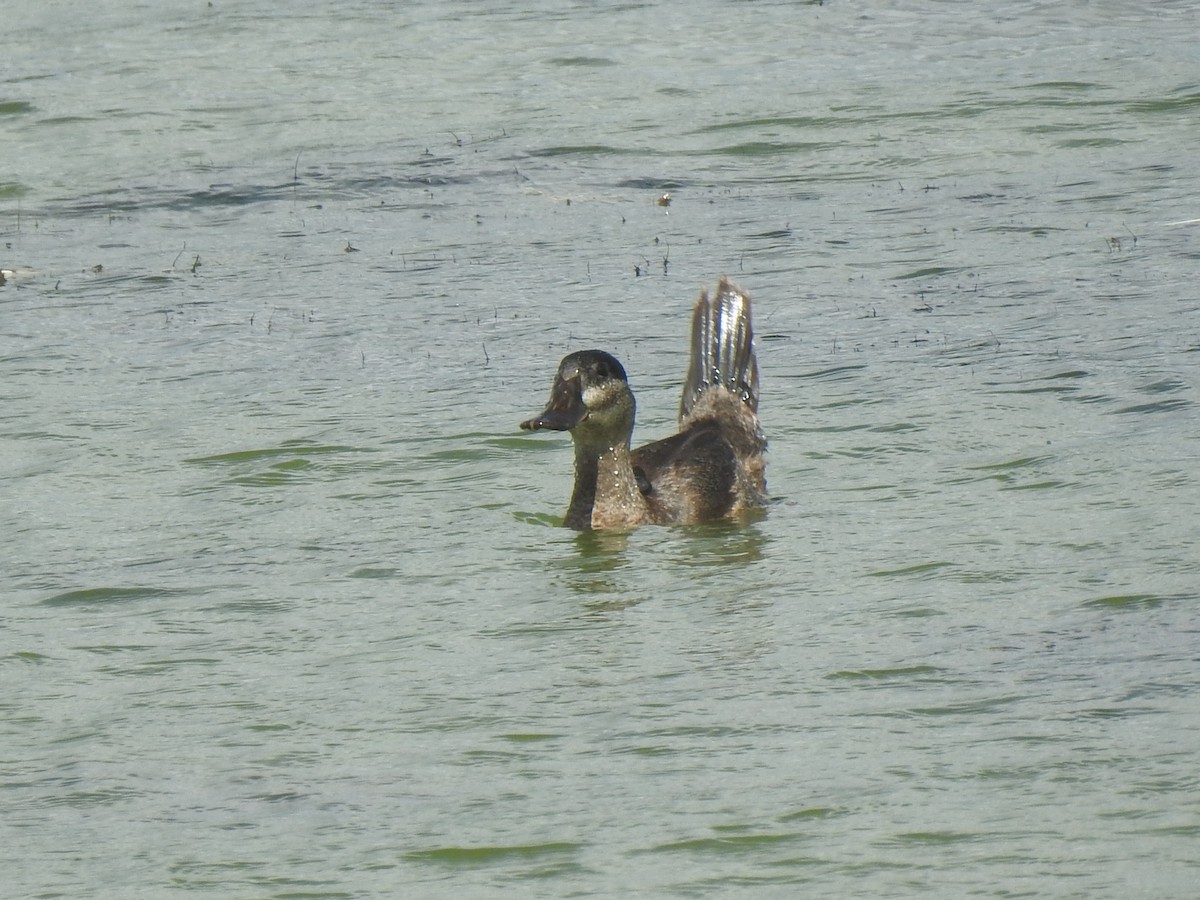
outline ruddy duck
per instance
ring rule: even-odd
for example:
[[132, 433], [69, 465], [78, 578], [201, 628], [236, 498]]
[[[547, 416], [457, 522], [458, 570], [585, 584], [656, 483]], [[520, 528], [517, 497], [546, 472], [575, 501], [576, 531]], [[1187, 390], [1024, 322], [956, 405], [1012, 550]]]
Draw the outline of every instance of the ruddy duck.
[[520, 424], [521, 429], [570, 431], [575, 451], [575, 484], [563, 524], [576, 530], [628, 528], [644, 524], [687, 524], [732, 518], [765, 504], [765, 442], [757, 417], [759, 386], [748, 294], [723, 277], [712, 299], [703, 290], [693, 313], [690, 366], [683, 387], [678, 434], [630, 451], [636, 404], [622, 364], [602, 350], [584, 350], [567, 355], [561, 362], [552, 387], [549, 405], [541, 414]]

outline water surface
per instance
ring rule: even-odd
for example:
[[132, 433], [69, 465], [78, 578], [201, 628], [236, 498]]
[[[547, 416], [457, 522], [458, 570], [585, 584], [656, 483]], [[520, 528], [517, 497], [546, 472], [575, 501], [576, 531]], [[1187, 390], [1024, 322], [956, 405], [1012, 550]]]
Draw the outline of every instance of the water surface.
[[[0, 266], [13, 272], [0, 289], [0, 504], [4, 597], [3, 869], [11, 897], [772, 896], [1190, 897], [1197, 879], [1197, 396], [1197, 18], [1193, 4], [839, 4], [390, 4], [365, 1], [331, 8], [265, 3], [17, 3], [0, 76]], [[632, 376], [644, 440], [673, 428], [692, 299], [726, 273], [754, 296], [773, 505], [754, 523], [579, 536], [558, 527], [571, 488], [568, 441], [515, 427], [542, 406], [559, 357], [588, 345], [615, 352]]]

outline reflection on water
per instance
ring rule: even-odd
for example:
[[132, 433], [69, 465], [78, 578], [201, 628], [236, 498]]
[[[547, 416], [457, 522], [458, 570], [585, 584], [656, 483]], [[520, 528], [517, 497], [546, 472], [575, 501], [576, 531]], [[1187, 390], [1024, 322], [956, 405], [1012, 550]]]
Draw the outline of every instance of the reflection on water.
[[621, 596], [627, 580], [617, 578], [618, 574], [630, 566], [628, 552], [629, 534], [625, 532], [599, 531], [586, 531], [575, 534], [572, 540], [560, 543], [565, 548], [570, 546], [574, 552], [565, 553], [550, 564], [557, 574], [555, 582], [574, 593], [588, 595]]
[[684, 540], [674, 543], [672, 559], [681, 566], [713, 567], [726, 571], [734, 571], [762, 560], [768, 552], [773, 539], [770, 533], [756, 522], [766, 516], [766, 510], [760, 510], [753, 516], [741, 521], [716, 523], [688, 528]]
[[[757, 524], [723, 522], [700, 525], [668, 527], [648, 526], [636, 531], [586, 531], [573, 533], [569, 539], [554, 542], [562, 547], [572, 547], [574, 551], [554, 557], [548, 564], [557, 577], [557, 583], [574, 593], [586, 595], [638, 593], [640, 597], [654, 596], [661, 587], [668, 595], [678, 590], [681, 580], [693, 582], [705, 574], [690, 571], [699, 568], [731, 573], [762, 560], [767, 554], [772, 537]], [[666, 579], [666, 585], [658, 585], [658, 579]]]
[[576, 559], [579, 570], [584, 572], [607, 571], [619, 568], [625, 564], [625, 553], [629, 547], [630, 531], [601, 530], [599, 531], [582, 531], [575, 534], [573, 542], [577, 551]]

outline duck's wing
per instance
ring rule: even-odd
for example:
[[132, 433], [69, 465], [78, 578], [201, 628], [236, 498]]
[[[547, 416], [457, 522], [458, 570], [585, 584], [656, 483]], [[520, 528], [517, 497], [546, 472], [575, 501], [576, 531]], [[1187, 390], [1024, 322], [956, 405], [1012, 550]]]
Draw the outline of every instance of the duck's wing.
[[640, 490], [660, 522], [686, 523], [718, 520], [765, 502], [764, 459], [765, 442], [758, 425], [759, 378], [753, 343], [750, 302], [746, 293], [726, 278], [721, 278], [714, 297], [702, 292], [693, 314], [690, 361], [680, 405], [680, 432], [634, 451], [632, 459]]
[[713, 387], [721, 387], [738, 397], [754, 414], [757, 410], [759, 397], [759, 378], [753, 343], [750, 302], [748, 295], [724, 276], [719, 282], [715, 296], [710, 298], [707, 291], [702, 292], [694, 310], [692, 327], [690, 364], [683, 388], [680, 410], [680, 425], [684, 425], [701, 395]]
[[739, 461], [735, 449], [727, 439], [719, 422], [705, 419], [675, 435], [639, 448], [632, 453], [632, 461], [640, 489], [660, 521], [680, 523], [708, 521], [728, 516], [738, 503]]

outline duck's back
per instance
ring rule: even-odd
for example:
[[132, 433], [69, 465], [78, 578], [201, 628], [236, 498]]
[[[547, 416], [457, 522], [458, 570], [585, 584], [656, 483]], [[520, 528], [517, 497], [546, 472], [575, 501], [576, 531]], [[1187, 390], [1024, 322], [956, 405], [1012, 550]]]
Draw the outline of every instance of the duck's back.
[[729, 517], [764, 504], [766, 496], [764, 453], [766, 446], [756, 415], [758, 400], [758, 371], [754, 352], [749, 299], [745, 293], [723, 277], [713, 298], [703, 292], [694, 310], [689, 371], [683, 387], [678, 434], [635, 450], [631, 457], [643, 492], [657, 519], [663, 522], [699, 522]]

